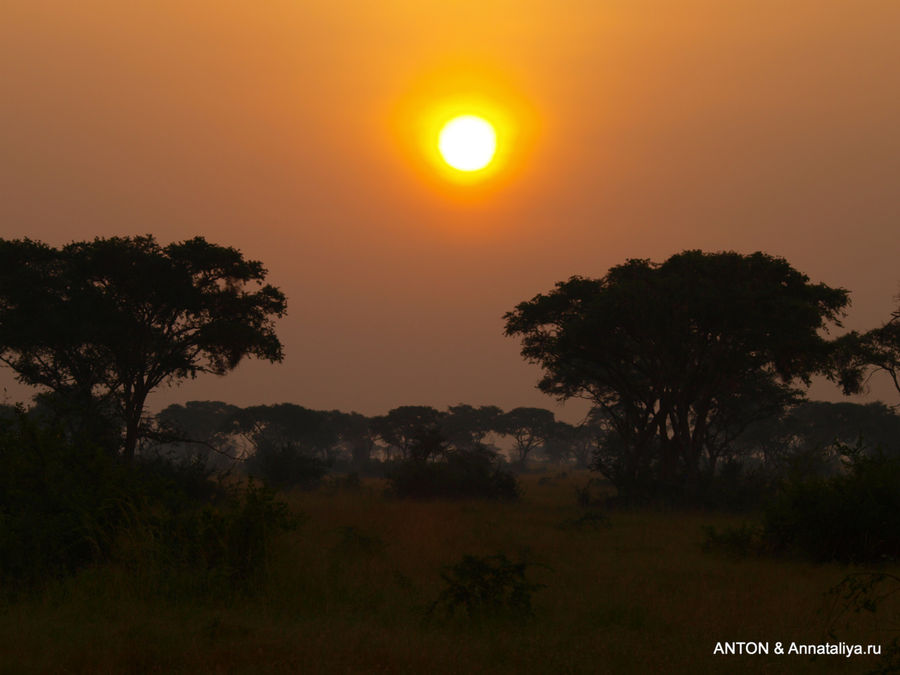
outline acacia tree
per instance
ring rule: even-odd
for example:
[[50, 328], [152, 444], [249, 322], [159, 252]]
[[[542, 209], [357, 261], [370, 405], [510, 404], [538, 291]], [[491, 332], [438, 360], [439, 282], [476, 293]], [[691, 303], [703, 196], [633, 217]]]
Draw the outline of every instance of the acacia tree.
[[[640, 488], [696, 491], [702, 470], [714, 467], [712, 436], [729, 426], [725, 415], [734, 415], [734, 401], [744, 399], [740, 409], [749, 412], [748, 397], [776, 392], [784, 402], [796, 399], [795, 383], [808, 384], [811, 374], [830, 371], [832, 345], [819, 332], [830, 324], [837, 325], [848, 302], [848, 291], [812, 283], [783, 259], [764, 254], [708, 253], [694, 250], [676, 254], [663, 263], [632, 259], [609, 270], [602, 279], [575, 277], [557, 284], [554, 290], [522, 303], [505, 315], [507, 336], [521, 336], [523, 357], [545, 369], [538, 388], [561, 399], [584, 397], [601, 409], [615, 432], [620, 452], [616, 468], [617, 483], [626, 498]], [[772, 414], [769, 406], [755, 406], [763, 414]]]
[[333, 423], [343, 447], [349, 454], [352, 462], [356, 467], [363, 468], [370, 462], [372, 454], [376, 446], [374, 434], [371, 428], [371, 423], [369, 418], [359, 413], [354, 412], [346, 413], [335, 411], [331, 413]]
[[232, 419], [232, 430], [245, 438], [252, 448], [252, 453], [248, 459], [248, 467], [251, 472], [258, 472], [263, 479], [275, 485], [286, 486], [299, 485], [314, 486], [326, 471], [330, 455], [339, 442], [338, 426], [334, 414], [327, 411], [312, 410], [295, 404], [283, 404], [252, 406], [238, 410]]
[[135, 237], [117, 237], [72, 243], [58, 249], [33, 240], [0, 240], [0, 359], [13, 369], [21, 383], [45, 387], [58, 395], [90, 405], [97, 401], [111, 404], [123, 429], [122, 452], [131, 461], [141, 432], [141, 419], [148, 394], [161, 385], [195, 377], [201, 373], [226, 374], [248, 355], [274, 362], [282, 360], [282, 347], [274, 331], [274, 318], [285, 315], [286, 299], [279, 289], [263, 283], [267, 273], [259, 261], [246, 260], [237, 249], [211, 244], [201, 237], [161, 247], [151, 235]]
[[432, 436], [440, 432], [440, 425], [446, 414], [430, 406], [401, 406], [391, 410], [385, 415], [372, 418], [371, 423], [371, 428], [375, 435], [385, 443], [388, 448], [387, 452], [394, 448], [399, 449], [402, 458], [407, 459], [411, 457], [413, 449], [418, 447], [423, 436]]
[[900, 307], [892, 313], [890, 319], [881, 326], [862, 334], [854, 331], [839, 340], [840, 368], [838, 378], [846, 393], [858, 393], [866, 388], [866, 383], [873, 372], [886, 372], [900, 394]]
[[553, 412], [542, 408], [524, 407], [517, 407], [500, 416], [497, 422], [497, 431], [513, 438], [517, 464], [523, 467], [530, 452], [542, 444], [554, 433], [556, 422]]
[[195, 454], [199, 452], [209, 461], [211, 451], [217, 454], [216, 462], [225, 465], [223, 460], [236, 461], [242, 458], [233, 429], [233, 420], [240, 410], [237, 406], [218, 401], [189, 401], [185, 405], [175, 404], [170, 405], [155, 415], [152, 429], [143, 428], [143, 433], [162, 447], [168, 447], [170, 452]]
[[504, 412], [497, 406], [481, 406], [476, 408], [466, 403], [448, 407], [448, 412], [441, 422], [441, 430], [449, 443], [459, 449], [473, 449], [483, 444], [485, 437], [492, 431], [496, 430], [497, 422]]

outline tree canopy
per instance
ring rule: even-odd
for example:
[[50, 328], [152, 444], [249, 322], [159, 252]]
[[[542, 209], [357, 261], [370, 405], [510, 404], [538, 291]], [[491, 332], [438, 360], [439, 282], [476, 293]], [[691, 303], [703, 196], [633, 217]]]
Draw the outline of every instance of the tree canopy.
[[124, 430], [123, 453], [129, 460], [134, 454], [147, 395], [155, 388], [203, 373], [225, 374], [247, 356], [273, 361], [282, 360], [282, 346], [275, 333], [273, 320], [286, 314], [286, 298], [277, 288], [263, 283], [267, 273], [261, 262], [245, 259], [237, 249], [212, 244], [200, 237], [162, 247], [149, 235], [134, 237], [112, 237], [72, 243], [58, 249], [34, 240], [0, 240], [0, 359], [12, 368], [21, 382], [44, 387], [67, 400], [77, 400], [83, 408], [110, 406]]
[[517, 462], [523, 466], [530, 452], [548, 440], [557, 428], [554, 414], [549, 410], [531, 407], [517, 407], [500, 416], [497, 423], [497, 429], [500, 433], [508, 435], [513, 439]]
[[695, 490], [702, 470], [714, 470], [716, 438], [723, 438], [797, 398], [796, 382], [808, 383], [812, 373], [830, 372], [832, 344], [819, 333], [837, 324], [849, 302], [848, 291], [812, 283], [783, 259], [764, 254], [713, 253], [691, 250], [673, 256], [661, 264], [635, 258], [610, 269], [602, 279], [575, 276], [505, 314], [506, 335], [521, 337], [522, 355], [545, 370], [538, 388], [561, 399], [578, 396], [589, 399], [604, 412], [623, 449], [613, 478], [624, 492], [649, 485], [677, 490]]
[[374, 417], [371, 422], [371, 428], [376, 436], [390, 448], [399, 449], [401, 457], [405, 459], [411, 456], [412, 451], [424, 436], [432, 436], [440, 431], [440, 423], [447, 414], [437, 410], [430, 406], [401, 406], [391, 410], [385, 415]]
[[839, 355], [840, 361], [838, 378], [846, 393], [858, 393], [864, 389], [871, 374], [875, 372], [885, 372], [891, 379], [898, 393], [900, 393], [900, 307], [892, 313], [890, 319], [881, 326], [861, 334], [854, 331], [839, 340]]

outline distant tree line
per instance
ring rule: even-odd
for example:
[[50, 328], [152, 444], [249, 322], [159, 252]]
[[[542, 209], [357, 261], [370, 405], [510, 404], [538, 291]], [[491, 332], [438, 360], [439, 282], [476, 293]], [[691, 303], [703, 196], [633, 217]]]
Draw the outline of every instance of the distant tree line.
[[[222, 469], [239, 459], [248, 472], [279, 486], [313, 486], [329, 471], [380, 475], [392, 463], [414, 460], [425, 462], [443, 460], [454, 453], [484, 450], [501, 457], [512, 469], [525, 470], [529, 461], [595, 469], [614, 484], [621, 480], [621, 467], [626, 453], [612, 423], [601, 408], [594, 408], [578, 425], [556, 420], [552, 410], [523, 407], [505, 411], [498, 407], [461, 404], [441, 410], [428, 406], [402, 406], [375, 417], [352, 412], [315, 410], [288, 403], [243, 408], [218, 401], [196, 401], [168, 406], [154, 417], [151, 425], [161, 442], [148, 442], [142, 451], [148, 454], [163, 453], [179, 459], [198, 456]], [[857, 444], [861, 437], [867, 445], [900, 455], [900, 415], [883, 403], [864, 403], [804, 401], [747, 425], [740, 436], [716, 450], [717, 475], [750, 474], [774, 481], [793, 472], [825, 476], [839, 469], [838, 447]]]
[[[614, 267], [601, 278], [572, 277], [506, 313], [505, 333], [521, 339], [523, 357], [544, 369], [539, 389], [562, 400], [578, 396], [594, 406], [582, 424], [566, 425], [545, 409], [458, 405], [442, 411], [426, 406], [403, 406], [372, 419], [355, 413], [310, 410], [291, 404], [238, 408], [217, 402], [197, 402], [152, 416], [145, 409], [151, 391], [205, 373], [224, 375], [249, 356], [278, 363], [283, 356], [274, 321], [287, 313], [284, 293], [266, 282], [266, 268], [234, 249], [208, 243], [201, 237], [161, 247], [150, 235], [96, 239], [55, 248], [34, 240], [0, 240], [0, 361], [11, 367], [20, 381], [41, 389], [29, 414], [62, 431], [70, 442], [99, 447], [130, 464], [141, 451], [205, 452], [227, 460], [244, 459], [249, 470], [283, 485], [313, 484], [330, 467], [402, 461], [438, 462], [456, 453], [498, 452], [491, 444], [505, 438], [510, 464], [523, 469], [535, 456], [592, 467], [613, 483], [623, 501], [701, 499], [722, 476], [796, 464], [805, 447], [823, 448], [850, 429], [873, 443], [892, 446], [891, 434], [878, 436], [894, 414], [882, 407], [841, 407], [842, 429], [820, 415], [823, 404], [804, 403], [811, 376], [824, 374], [849, 393], [862, 391], [872, 373], [883, 370], [900, 390], [900, 308], [880, 328], [830, 339], [827, 331], [838, 328], [849, 304], [849, 291], [813, 282], [781, 258], [759, 253], [684, 251], [661, 263], [636, 258]], [[814, 430], [802, 420], [812, 415]]]
[[[381, 464], [411, 460], [438, 461], [451, 453], [485, 450], [495, 454], [504, 454], [498, 444], [507, 446], [509, 457], [504, 460], [518, 468], [525, 468], [530, 456], [558, 462], [571, 462], [586, 468], [590, 461], [590, 445], [586, 428], [557, 420], [551, 410], [521, 406], [505, 412], [497, 406], [456, 405], [442, 411], [429, 406], [399, 406], [382, 415], [368, 417], [355, 412], [315, 410], [288, 403], [242, 408], [218, 401], [194, 401], [184, 405], [174, 404], [158, 413], [150, 425], [158, 442], [146, 444], [145, 452], [165, 451], [181, 455], [200, 454], [221, 465], [234, 460], [244, 460], [249, 470], [293, 484], [303, 483], [301, 465], [305, 466], [312, 481], [330, 467], [363, 472], [379, 472]], [[292, 480], [286, 466], [293, 462], [300, 473]]]

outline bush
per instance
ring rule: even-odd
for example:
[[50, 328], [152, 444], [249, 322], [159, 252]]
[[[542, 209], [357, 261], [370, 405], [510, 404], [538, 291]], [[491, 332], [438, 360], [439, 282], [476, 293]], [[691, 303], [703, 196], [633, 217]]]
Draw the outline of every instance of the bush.
[[502, 554], [482, 557], [465, 554], [461, 561], [444, 569], [441, 574], [446, 586], [428, 610], [428, 617], [440, 611], [449, 619], [462, 606], [469, 618], [504, 615], [525, 619], [533, 615], [531, 600], [533, 592], [546, 586], [525, 579], [525, 572], [530, 563], [513, 563]]
[[841, 447], [845, 468], [844, 472], [834, 477], [790, 481], [779, 496], [765, 512], [763, 538], [774, 550], [793, 550], [801, 552], [819, 561], [867, 562], [900, 557], [900, 458], [885, 456], [879, 452], [865, 454], [860, 444], [856, 448]]
[[250, 592], [260, 584], [267, 573], [273, 536], [277, 531], [296, 527], [296, 520], [289, 512], [285, 503], [276, 499], [275, 492], [250, 480], [243, 488], [233, 489], [224, 503], [218, 507], [208, 504], [185, 510], [153, 515], [144, 522], [137, 552], [141, 556], [128, 562], [144, 569], [152, 578], [156, 590], [167, 594], [181, 596], [185, 594], [227, 596], [237, 592]]
[[494, 499], [518, 499], [519, 487], [515, 476], [501, 466], [495, 453], [480, 447], [473, 450], [457, 450], [446, 454], [445, 460], [437, 461], [414, 459], [396, 463], [388, 472], [389, 493], [400, 498], [433, 499], [481, 498]]

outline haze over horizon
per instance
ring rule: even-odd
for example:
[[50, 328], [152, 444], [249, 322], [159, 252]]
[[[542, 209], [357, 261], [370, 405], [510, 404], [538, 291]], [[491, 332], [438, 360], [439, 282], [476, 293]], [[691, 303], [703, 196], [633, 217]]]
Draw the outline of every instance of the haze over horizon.
[[[518, 341], [502, 336], [504, 312], [574, 274], [597, 277], [629, 258], [664, 259], [684, 249], [758, 251], [782, 256], [812, 280], [850, 289], [853, 303], [844, 328], [866, 330], [886, 321], [900, 291], [900, 137], [895, 128], [900, 115], [900, 4], [891, 1], [778, 3], [773, 0], [615, 2], [464, 0], [445, 6], [394, 0], [373, 5], [344, 1], [217, 2], [10, 0], [0, 12], [0, 238], [34, 238], [55, 245], [102, 236], [153, 234], [163, 244], [200, 235], [265, 263], [272, 283], [288, 295], [288, 316], [278, 323], [286, 357], [281, 365], [248, 361], [223, 378], [208, 376], [153, 394], [150, 409], [188, 400], [216, 399], [240, 405], [292, 402], [308, 407], [378, 414], [400, 405], [532, 405], [550, 408], [571, 422], [585, 410], [577, 401], [562, 408], [535, 389], [540, 369], [521, 360]], [[452, 184], [419, 153], [415, 125], [440, 100], [473, 94], [489, 98], [519, 126], [505, 165], [479, 184]], [[814, 384], [812, 399], [899, 402], [893, 386], [881, 377], [868, 397], [844, 399], [830, 383]], [[12, 401], [31, 395], [3, 368], [0, 381]]]

